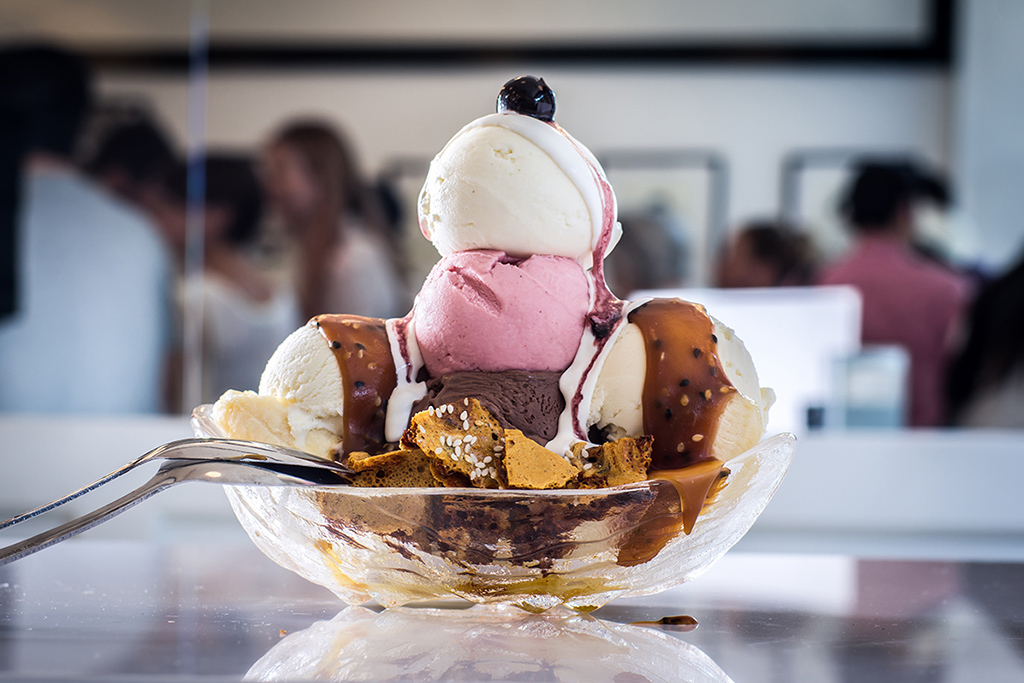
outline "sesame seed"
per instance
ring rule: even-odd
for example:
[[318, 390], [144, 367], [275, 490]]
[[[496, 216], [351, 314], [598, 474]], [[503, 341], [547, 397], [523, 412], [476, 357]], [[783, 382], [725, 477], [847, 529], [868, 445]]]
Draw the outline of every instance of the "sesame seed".
[[690, 384], [690, 380], [684, 378], [679, 382], [679, 386], [684, 387], [688, 386]]
[[710, 389], [703, 391], [703, 395], [706, 400], [710, 400], [712, 393]]
[[593, 464], [591, 463], [584, 463], [582, 470], [587, 471], [593, 468]]
[[713, 334], [711, 336], [713, 343], [717, 344], [719, 340], [718, 339], [717, 335]]
[[727, 386], [723, 386], [719, 388], [720, 393], [728, 393], [731, 391], [732, 387]]
[[377, 367], [377, 363], [373, 362], [372, 362], [367, 365], [368, 370], [375, 370]]
[[455, 445], [454, 450], [455, 455], [460, 455], [462, 454], [462, 450], [460, 445]]
[[685, 449], [685, 443], [680, 442], [677, 446], [676, 448], [677, 452], [683, 452]]
[[484, 421], [482, 420], [475, 420], [473, 424], [478, 427], [480, 427], [484, 425]]
[[703, 353], [700, 348], [694, 348], [693, 351], [693, 356], [695, 359], [700, 357]]
[[485, 464], [489, 464], [493, 460], [492, 456], [485, 456], [483, 460], [483, 461]]
[[499, 444], [493, 447], [494, 452], [500, 452], [504, 450], [504, 446]]
[[462, 424], [463, 430], [468, 431], [470, 427], [468, 420], [464, 420]]
[[468, 416], [468, 412], [463, 410], [460, 414], [459, 418], [464, 421], [466, 420]]
[[443, 448], [439, 446], [434, 449], [434, 453], [439, 455], [439, 454], [443, 453]]
[[454, 454], [451, 454], [450, 456], [453, 461], [458, 461], [459, 459], [458, 455]]
[[701, 434], [694, 434], [691, 439], [695, 442], [699, 442], [703, 440], [704, 436]]
[[687, 406], [689, 403], [689, 398], [687, 395], [683, 395], [680, 399], [680, 404], [683, 406]]
[[434, 408], [433, 406], [428, 406], [428, 407], [427, 411], [430, 416], [434, 416], [435, 413]]
[[338, 341], [332, 341], [330, 346], [334, 349], [340, 349], [342, 344]]
[[468, 407], [469, 405], [469, 401], [468, 397], [463, 399], [463, 405]]

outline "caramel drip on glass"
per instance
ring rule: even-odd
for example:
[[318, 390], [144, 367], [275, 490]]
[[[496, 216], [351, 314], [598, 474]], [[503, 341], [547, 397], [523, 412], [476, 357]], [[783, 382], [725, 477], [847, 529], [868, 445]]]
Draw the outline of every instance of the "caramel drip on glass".
[[681, 520], [683, 529], [686, 534], [690, 533], [706, 501], [722, 471], [724, 464], [721, 460], [712, 458], [681, 469], [653, 471], [650, 474], [651, 479], [667, 481], [674, 487], [679, 496], [682, 505]]
[[711, 447], [714, 440], [716, 427], [727, 397], [736, 390], [726, 377], [717, 354], [717, 341], [712, 320], [700, 305], [678, 299], [655, 299], [633, 310], [628, 317], [629, 322], [637, 325], [645, 341], [646, 355], [646, 370], [643, 394], [643, 420], [644, 432], [654, 437], [651, 468], [655, 470], [671, 470], [711, 459]]
[[616, 561], [619, 566], [635, 566], [653, 559], [666, 545], [681, 532], [690, 534], [707, 500], [724, 482], [724, 478], [727, 473], [721, 460], [711, 459], [679, 470], [657, 471], [650, 473], [656, 496], [645, 512], [629, 540], [620, 548]]
[[356, 451], [379, 453], [385, 445], [385, 423], [387, 402], [397, 383], [395, 366], [391, 351], [384, 320], [352, 315], [320, 315], [312, 320], [333, 351], [342, 377], [344, 401], [344, 425], [343, 444], [345, 453]]

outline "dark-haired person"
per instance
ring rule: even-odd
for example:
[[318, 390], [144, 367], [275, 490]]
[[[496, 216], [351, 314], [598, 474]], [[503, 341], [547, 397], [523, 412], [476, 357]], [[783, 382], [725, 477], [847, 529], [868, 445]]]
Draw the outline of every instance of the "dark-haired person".
[[[203, 271], [199, 276], [185, 278], [181, 288], [181, 305], [203, 306], [203, 401], [211, 402], [228, 389], [255, 389], [267, 360], [280, 342], [301, 323], [294, 289], [285, 283], [279, 283], [255, 265], [250, 249], [259, 235], [263, 202], [261, 190], [251, 161], [244, 157], [214, 154], [205, 158], [204, 240]], [[162, 196], [156, 201], [154, 217], [179, 256], [184, 257], [187, 220], [187, 169], [183, 163], [171, 168], [164, 181]]]
[[965, 342], [950, 370], [948, 389], [953, 424], [967, 427], [1024, 428], [1024, 253], [1016, 263], [1005, 273], [982, 288], [970, 311]]
[[170, 139], [156, 123], [146, 118], [138, 118], [117, 125], [105, 132], [91, 157], [85, 164], [86, 171], [100, 184], [113, 194], [146, 211], [151, 211], [163, 176], [175, 163], [176, 155]]
[[855, 236], [855, 244], [848, 255], [824, 268], [819, 279], [820, 284], [851, 285], [858, 289], [863, 300], [862, 341], [866, 344], [893, 344], [903, 346], [910, 355], [910, 404], [909, 425], [914, 426], [935, 426], [943, 424], [947, 418], [943, 387], [952, 340], [963, 315], [969, 296], [969, 286], [965, 280], [948, 269], [919, 255], [911, 246], [913, 235], [913, 208], [916, 190], [913, 176], [902, 165], [864, 164], [852, 185], [843, 206], [846, 219]]
[[654, 205], [646, 209], [619, 215], [623, 231], [621, 239], [605, 261], [605, 270], [607, 281], [612, 290], [624, 296], [634, 291], [680, 287], [684, 286], [687, 266], [687, 247], [684, 229], [665, 207]]
[[170, 257], [157, 232], [142, 215], [96, 186], [75, 168], [70, 160], [91, 98], [90, 77], [82, 61], [70, 53], [51, 48], [23, 47], [0, 50], [0, 106], [6, 139], [18, 143], [16, 166], [21, 190], [19, 214], [14, 225], [17, 298], [14, 313], [0, 320], [0, 411], [121, 413], [158, 411], [162, 406], [164, 361], [170, 338]]
[[719, 260], [717, 278], [718, 287], [728, 288], [771, 287], [808, 285], [813, 283], [815, 264], [814, 251], [807, 236], [782, 223], [767, 221], [755, 221], [746, 224], [726, 242]]

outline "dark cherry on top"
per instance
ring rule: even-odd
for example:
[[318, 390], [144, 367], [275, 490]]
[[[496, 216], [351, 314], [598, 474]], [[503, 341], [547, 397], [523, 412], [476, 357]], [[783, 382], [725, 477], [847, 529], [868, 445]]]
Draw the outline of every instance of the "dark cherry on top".
[[533, 117], [546, 122], [553, 122], [555, 111], [555, 94], [546, 84], [543, 79], [530, 76], [521, 76], [508, 81], [500, 91], [497, 100], [497, 112], [502, 113], [507, 111]]

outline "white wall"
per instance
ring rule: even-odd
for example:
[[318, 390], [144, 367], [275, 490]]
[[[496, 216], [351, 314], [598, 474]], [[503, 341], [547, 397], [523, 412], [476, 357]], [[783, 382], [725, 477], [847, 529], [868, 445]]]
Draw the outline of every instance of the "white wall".
[[983, 252], [995, 266], [1001, 266], [1024, 251], [1024, 209], [1021, 202], [1021, 193], [1024, 188], [1024, 51], [1021, 40], [1024, 29], [1024, 3], [1019, 0], [969, 0], [961, 8], [960, 67], [957, 75], [956, 164], [958, 185], [965, 211], [977, 223]]
[[[508, 78], [523, 73], [541, 74], [558, 93], [558, 121], [596, 152], [621, 148], [651, 149], [695, 146], [720, 150], [729, 159], [731, 175], [730, 220], [777, 212], [780, 163], [785, 152], [796, 147], [835, 146], [919, 151], [922, 156], [944, 167], [948, 161], [949, 79], [936, 69], [768, 68], [569, 68], [527, 63], [519, 67], [426, 70], [215, 71], [209, 79], [207, 132], [211, 145], [249, 146], [258, 144], [278, 124], [296, 114], [318, 113], [336, 120], [350, 131], [370, 171], [395, 155], [432, 156], [456, 130], [469, 120], [492, 111], [498, 89]], [[107, 95], [149, 97], [183, 143], [187, 132], [187, 84], [185, 76], [106, 74], [100, 84]]]

